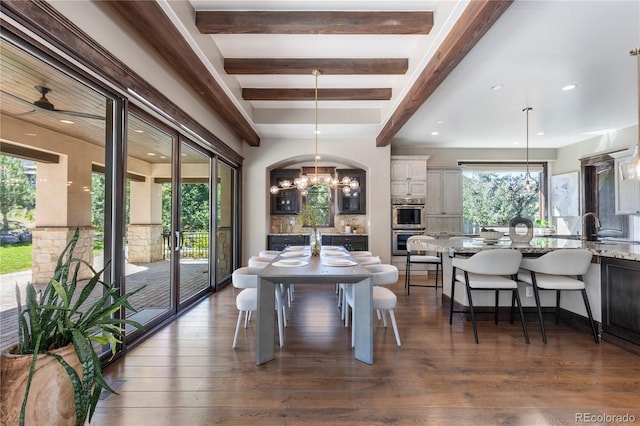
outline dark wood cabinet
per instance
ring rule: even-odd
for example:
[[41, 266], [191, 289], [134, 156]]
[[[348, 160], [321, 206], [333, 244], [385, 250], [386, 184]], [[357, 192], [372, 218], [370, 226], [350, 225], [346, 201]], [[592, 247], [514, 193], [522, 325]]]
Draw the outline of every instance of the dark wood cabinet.
[[361, 169], [337, 169], [336, 171], [338, 179], [342, 179], [344, 176], [348, 176], [358, 181], [359, 183], [359, 188], [355, 190], [351, 190], [349, 194], [343, 192], [342, 188], [337, 189], [337, 194], [338, 214], [366, 214], [366, 172]]
[[305, 245], [309, 245], [309, 235], [299, 234], [294, 235], [268, 235], [268, 250], [284, 250], [287, 246]]
[[364, 235], [323, 235], [323, 245], [329, 245], [344, 246], [347, 250], [352, 251], [357, 251], [368, 250], [368, 236]]
[[[297, 189], [280, 190], [277, 194], [271, 194], [270, 201], [270, 211], [272, 215], [295, 215], [299, 213], [300, 209], [300, 195]], [[287, 180], [293, 183], [294, 179], [300, 175], [300, 169], [279, 169], [271, 171], [271, 186], [276, 186], [281, 187], [282, 182]]]
[[628, 260], [602, 257], [601, 281], [602, 287], [602, 328], [604, 340], [609, 334], [636, 344], [640, 345], [640, 262]]

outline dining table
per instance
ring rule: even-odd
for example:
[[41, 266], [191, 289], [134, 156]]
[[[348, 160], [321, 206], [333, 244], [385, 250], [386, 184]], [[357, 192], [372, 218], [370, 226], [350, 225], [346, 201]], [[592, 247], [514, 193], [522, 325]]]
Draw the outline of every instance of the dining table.
[[308, 285], [323, 285], [341, 283], [349, 283], [353, 285], [355, 306], [353, 310], [354, 344], [354, 358], [368, 364], [373, 364], [373, 319], [372, 296], [372, 275], [366, 267], [360, 265], [343, 246], [323, 246], [319, 256], [312, 256], [308, 246], [291, 246], [284, 250], [267, 265], [259, 274], [258, 288], [256, 354], [256, 364], [260, 365], [275, 359], [275, 293], [276, 285], [283, 284]]

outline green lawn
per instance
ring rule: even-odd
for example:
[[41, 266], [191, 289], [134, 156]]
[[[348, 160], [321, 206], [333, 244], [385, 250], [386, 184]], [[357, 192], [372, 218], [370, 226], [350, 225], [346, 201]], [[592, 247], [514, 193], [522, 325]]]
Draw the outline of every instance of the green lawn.
[[6, 245], [0, 246], [0, 274], [4, 274], [8, 273], [21, 271], [30, 269], [32, 265], [32, 243], [17, 243], [19, 244]]

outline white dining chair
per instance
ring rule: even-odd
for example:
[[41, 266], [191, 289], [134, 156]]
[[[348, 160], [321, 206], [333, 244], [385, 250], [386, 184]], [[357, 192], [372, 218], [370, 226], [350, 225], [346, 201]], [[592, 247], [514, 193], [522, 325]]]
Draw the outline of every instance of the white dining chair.
[[[277, 256], [272, 256], [268, 255], [266, 256], [252, 256], [248, 261], [248, 266], [254, 268], [262, 269], [269, 265]], [[293, 298], [292, 294], [293, 292], [292, 286], [288, 283], [281, 283], [279, 288], [276, 289], [278, 295], [280, 292], [286, 300], [286, 306], [290, 309]], [[286, 310], [284, 316], [285, 314], [284, 322], [286, 327]]]
[[[375, 265], [376, 264], [381, 264], [382, 262], [379, 256], [362, 256], [354, 258], [356, 262], [363, 266]], [[339, 283], [336, 285], [336, 289], [338, 296], [338, 307], [344, 306], [345, 290], [346, 288], [350, 288], [353, 284], [347, 283]], [[345, 314], [343, 309], [341, 316], [341, 319], [345, 320]]]
[[[441, 254], [430, 251], [426, 245], [436, 239], [434, 237], [425, 235], [415, 235], [408, 238], [406, 244], [407, 249], [405, 275], [405, 287], [407, 295], [410, 295], [410, 287], [429, 287], [438, 289], [438, 277], [440, 274], [442, 267], [442, 259]], [[410, 279], [411, 273], [411, 266], [416, 264], [429, 265], [436, 265], [435, 285], [421, 284], [412, 284]]]
[[[232, 274], [232, 285], [236, 288], [243, 289], [236, 297], [236, 303], [239, 314], [232, 348], [236, 348], [237, 339], [241, 322], [242, 314], [245, 314], [245, 329], [251, 318], [251, 312], [257, 310], [257, 290], [260, 268], [242, 267], [235, 270]], [[276, 293], [275, 297], [278, 322], [279, 341], [281, 347], [284, 346], [284, 327], [286, 324], [286, 313], [284, 303], [285, 299], [282, 293], [279, 289], [280, 285], [276, 285]], [[252, 291], [245, 292], [247, 289]]]
[[589, 250], [581, 249], [563, 249], [549, 252], [537, 258], [527, 258], [523, 259], [520, 266], [521, 268], [517, 276], [518, 280], [532, 286], [537, 308], [543, 342], [547, 343], [540, 299], [540, 290], [556, 291], [556, 304], [555, 309], [557, 325], [559, 321], [560, 296], [562, 291], [580, 291], [583, 299], [595, 342], [600, 343], [586, 291], [583, 275], [587, 272], [593, 256]]
[[[455, 311], [454, 308], [456, 283], [462, 283], [466, 288], [474, 334], [475, 342], [479, 343], [472, 294], [472, 290], [495, 291], [495, 305], [494, 322], [498, 323], [499, 294], [500, 290], [510, 290], [512, 294], [512, 308], [514, 298], [517, 302], [526, 343], [530, 343], [518, 290], [516, 278], [522, 257], [522, 252], [512, 249], [487, 249], [479, 252], [468, 258], [452, 258], [452, 267], [451, 301], [450, 310], [450, 324], [452, 324], [453, 312], [467, 312], [465, 311]], [[514, 320], [512, 314], [510, 322]]]
[[258, 257], [264, 258], [272, 260], [276, 258], [276, 257], [283, 252], [276, 250], [262, 250], [261, 252], [260, 250]]
[[[397, 302], [397, 296], [390, 290], [382, 286], [398, 283], [398, 269], [394, 265], [382, 264], [377, 265], [370, 265], [365, 267], [372, 273], [372, 308], [377, 311], [381, 312], [384, 327], [387, 327], [386, 313], [388, 312], [392, 325], [397, 346], [401, 346], [401, 342], [394, 312]], [[345, 291], [346, 296], [344, 308], [345, 312], [345, 325], [349, 326], [349, 308], [351, 308], [351, 313], [353, 316], [353, 309], [355, 305], [354, 292], [350, 288]], [[355, 342], [355, 334], [352, 326], [352, 348]]]
[[350, 251], [349, 254], [355, 258], [362, 257], [368, 257], [373, 256], [372, 252], [362, 250], [364, 251]]

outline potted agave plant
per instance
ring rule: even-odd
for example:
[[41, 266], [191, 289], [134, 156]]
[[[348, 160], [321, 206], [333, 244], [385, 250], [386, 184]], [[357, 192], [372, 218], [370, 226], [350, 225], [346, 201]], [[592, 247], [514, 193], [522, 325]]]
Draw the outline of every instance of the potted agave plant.
[[[58, 258], [54, 274], [43, 290], [38, 290], [31, 282], [26, 286], [25, 305], [21, 304], [20, 289], [16, 287], [18, 306], [18, 331], [19, 343], [2, 353], [0, 370], [2, 382], [0, 386], [0, 423], [4, 425], [84, 425], [87, 419], [91, 420], [102, 390], [116, 393], [104, 380], [100, 360], [93, 343], [100, 345], [110, 344], [113, 356], [127, 323], [141, 330], [142, 325], [134, 321], [115, 318], [111, 315], [124, 307], [135, 312], [128, 299], [141, 288], [122, 296], [113, 284], [109, 285], [101, 280], [104, 269], [96, 271], [85, 261], [72, 256], [79, 237], [79, 229], [76, 228], [74, 235]], [[85, 282], [77, 277], [82, 266], [88, 267], [93, 275]]]

